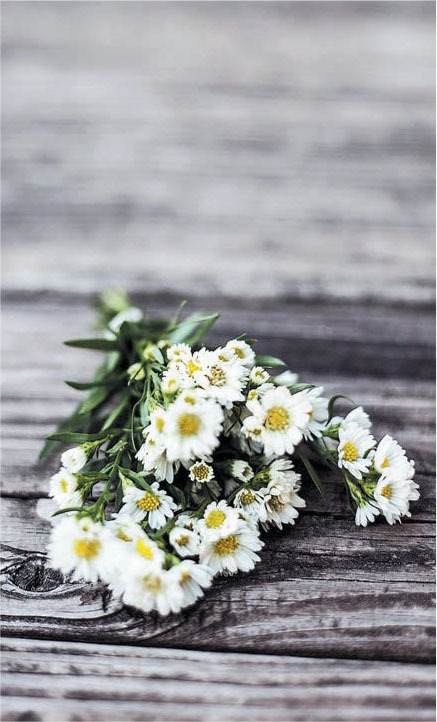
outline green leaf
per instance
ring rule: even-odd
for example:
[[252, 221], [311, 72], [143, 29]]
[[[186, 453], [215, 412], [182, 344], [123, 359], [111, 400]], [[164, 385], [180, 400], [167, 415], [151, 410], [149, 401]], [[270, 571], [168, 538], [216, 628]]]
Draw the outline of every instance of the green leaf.
[[70, 347], [88, 349], [93, 350], [106, 351], [110, 351], [117, 350], [119, 347], [117, 341], [108, 339], [100, 338], [94, 338], [90, 339], [76, 339], [65, 341], [64, 344]]
[[106, 438], [106, 433], [102, 430], [101, 432], [92, 434], [75, 432], [62, 431], [51, 434], [47, 438], [48, 441], [54, 441], [62, 443], [68, 443], [81, 444], [87, 442], [95, 441]]
[[102, 431], [109, 429], [113, 424], [118, 417], [128, 404], [128, 396], [124, 396], [119, 403], [108, 416], [102, 428]]
[[299, 384], [293, 384], [287, 387], [289, 390], [291, 394], [295, 394], [307, 389], [314, 388], [316, 388], [314, 384], [305, 383], [301, 383]]
[[87, 398], [80, 407], [79, 412], [80, 415], [87, 414], [98, 406], [105, 401], [108, 396], [108, 389], [104, 387], [100, 387], [91, 392]]
[[129, 469], [119, 466], [119, 470], [129, 478], [132, 480], [142, 488], [147, 491], [153, 494], [153, 491], [150, 484], [147, 483], [141, 474], [135, 472]]
[[286, 366], [286, 364], [280, 359], [276, 357], [268, 355], [255, 355], [255, 361], [256, 365], [264, 366], [262, 367], [267, 368], [272, 368]]
[[355, 406], [357, 406], [356, 402], [352, 399], [349, 397], [342, 394], [337, 394], [332, 396], [329, 400], [328, 405], [328, 422], [330, 421], [333, 416], [333, 411], [335, 402], [339, 399], [345, 399], [351, 403]]
[[120, 376], [109, 376], [101, 380], [96, 380], [89, 382], [78, 382], [70, 381], [66, 380], [65, 383], [72, 388], [76, 390], [87, 390], [92, 389], [96, 387], [115, 386], [118, 384], [122, 377]]
[[194, 313], [184, 321], [175, 327], [171, 327], [167, 330], [171, 332], [169, 336], [169, 341], [173, 344], [185, 342], [193, 346], [209, 329], [220, 315], [217, 313], [206, 316], [201, 315], [203, 314]]
[[325, 490], [321, 482], [317, 472], [312, 464], [308, 458], [299, 451], [298, 450], [298, 455], [300, 459], [304, 465], [311, 479], [315, 485], [325, 503], [327, 503], [327, 498]]

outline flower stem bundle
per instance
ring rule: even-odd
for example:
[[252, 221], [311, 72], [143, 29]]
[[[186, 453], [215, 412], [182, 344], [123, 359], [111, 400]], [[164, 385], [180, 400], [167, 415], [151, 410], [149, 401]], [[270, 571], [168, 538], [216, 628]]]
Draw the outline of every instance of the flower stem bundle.
[[211, 584], [215, 575], [250, 571], [260, 559], [263, 538], [270, 527], [294, 524], [306, 502], [301, 495], [301, 475], [294, 464], [310, 477], [323, 497], [325, 492], [317, 470], [322, 465], [335, 470], [344, 482], [357, 525], [365, 526], [381, 514], [390, 525], [410, 515], [409, 503], [419, 498], [418, 485], [413, 481], [414, 466], [398, 443], [388, 434], [378, 444], [370, 433], [370, 417], [358, 406], [343, 417], [333, 414], [339, 395], [325, 399], [322, 387], [298, 382], [296, 375], [279, 369], [285, 364], [275, 357], [255, 355], [254, 340], [240, 336], [215, 349], [205, 345], [203, 339], [218, 315], [192, 315], [181, 321], [182, 304], [173, 320], [149, 319], [122, 294], [106, 293], [99, 307], [99, 322], [103, 333], [96, 338], [67, 341], [68, 346], [104, 351], [104, 362], [90, 383], [66, 382], [88, 396], [47, 442], [41, 455], [49, 454], [62, 442], [74, 445], [61, 455], [61, 469], [51, 478], [50, 493], [59, 508], [54, 515], [50, 554], [51, 564], [76, 580], [103, 581], [128, 605], [165, 615], [195, 602]]

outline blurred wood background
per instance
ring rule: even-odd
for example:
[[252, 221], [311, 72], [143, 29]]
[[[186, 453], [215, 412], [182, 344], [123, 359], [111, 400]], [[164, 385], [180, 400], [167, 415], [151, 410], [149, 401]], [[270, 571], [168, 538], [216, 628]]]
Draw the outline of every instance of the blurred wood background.
[[[3, 720], [434, 720], [434, 576], [434, 82], [434, 2], [55, 2], [2, 2], [3, 244]], [[89, 306], [99, 289], [122, 286], [154, 314], [172, 311], [183, 296], [193, 307], [223, 312], [212, 337], [217, 342], [244, 331], [259, 339], [260, 348], [282, 356], [305, 379], [324, 384], [327, 392], [347, 392], [373, 414], [376, 434], [393, 433], [415, 459], [422, 497], [412, 508], [413, 518], [393, 528], [380, 522], [366, 529], [355, 529], [340, 483], [326, 475], [329, 499], [326, 507], [308, 483], [303, 487], [308, 504], [297, 525], [270, 535], [261, 562], [251, 574], [218, 581], [202, 602], [177, 617], [146, 616], [123, 607], [102, 588], [72, 583], [48, 567], [45, 554], [49, 531], [48, 479], [58, 466], [55, 458], [38, 465], [36, 457], [44, 436], [73, 408], [77, 395], [61, 379], [87, 377], [96, 357], [61, 346], [64, 338], [88, 335], [93, 318]]]

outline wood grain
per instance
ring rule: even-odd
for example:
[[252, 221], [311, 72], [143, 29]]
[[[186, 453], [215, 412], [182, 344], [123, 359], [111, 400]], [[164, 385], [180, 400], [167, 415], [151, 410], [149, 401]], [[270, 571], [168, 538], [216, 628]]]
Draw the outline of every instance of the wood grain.
[[305, 514], [296, 526], [281, 533], [271, 533], [262, 554], [262, 561], [251, 574], [218, 580], [201, 603], [177, 616], [160, 619], [157, 614], [147, 615], [125, 608], [102, 587], [83, 584], [70, 584], [58, 573], [49, 570], [44, 554], [49, 532], [48, 517], [53, 507], [51, 502], [4, 499], [2, 513], [8, 521], [9, 544], [4, 548], [3, 601], [3, 623], [6, 634], [33, 636], [34, 629], [40, 638], [86, 640], [91, 634], [93, 641], [177, 646], [187, 648], [233, 650], [368, 659], [432, 661], [434, 648], [433, 627], [433, 524], [415, 522], [394, 528], [380, 524], [364, 530], [355, 528], [353, 521]]
[[[3, 429], [2, 433], [3, 629], [9, 635], [4, 650], [4, 720], [212, 720], [399, 721], [432, 719], [434, 468], [434, 232], [435, 8], [432, 2], [105, 3], [7, 2], [2, 4], [3, 248]], [[413, 518], [393, 528], [382, 523], [356, 530], [340, 485], [327, 474], [328, 506], [323, 505], [311, 485], [303, 485], [308, 505], [296, 526], [270, 535], [261, 562], [251, 574], [217, 581], [201, 605], [164, 620], [123, 607], [102, 588], [72, 583], [48, 567], [45, 552], [49, 529], [48, 477], [58, 465], [55, 457], [38, 466], [35, 459], [44, 436], [71, 411], [80, 395], [62, 385], [62, 378], [86, 380], [98, 356], [62, 347], [64, 338], [88, 335], [92, 319], [88, 305], [102, 287], [123, 286], [153, 314], [172, 312], [182, 296], [194, 307], [223, 312], [212, 339], [215, 343], [245, 331], [259, 338], [259, 349], [282, 356], [301, 377], [325, 385], [326, 393], [347, 392], [373, 415], [376, 436], [392, 432], [415, 459], [422, 498], [412, 506]]]
[[137, 647], [7, 639], [2, 642], [3, 692], [3, 720], [8, 721], [34, 719], [75, 721], [152, 720], [198, 721], [242, 720], [327, 722], [331, 720], [363, 720], [363, 707], [366, 711], [366, 720], [433, 720], [433, 697], [434, 669], [422, 665], [271, 656], [141, 648]]
[[253, 3], [65, 3], [3, 2], [4, 102], [4, 270], [10, 288], [40, 291], [42, 278], [45, 288], [83, 292], [124, 282], [130, 289], [202, 294], [218, 292], [234, 296], [273, 297], [291, 292], [304, 298], [317, 296], [402, 299], [415, 303], [434, 299], [434, 8], [431, 2], [357, 3], [325, 2]]

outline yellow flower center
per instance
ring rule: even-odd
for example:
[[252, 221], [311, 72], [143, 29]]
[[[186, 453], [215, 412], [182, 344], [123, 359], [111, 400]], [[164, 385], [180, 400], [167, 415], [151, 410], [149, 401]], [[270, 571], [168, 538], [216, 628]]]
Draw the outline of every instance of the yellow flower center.
[[389, 460], [386, 456], [381, 464], [382, 469], [383, 468], [387, 468], [389, 465]]
[[210, 370], [209, 375], [210, 383], [215, 386], [223, 386], [226, 382], [226, 375], [222, 368], [218, 366], [213, 366]]
[[216, 554], [220, 556], [228, 555], [233, 553], [237, 550], [238, 546], [238, 539], [234, 534], [216, 541], [214, 546]]
[[143, 580], [143, 585], [146, 590], [151, 593], [158, 593], [164, 587], [162, 580], [159, 576], [152, 573], [144, 575]]
[[87, 558], [89, 559], [95, 557], [99, 552], [100, 546], [100, 542], [97, 540], [79, 539], [74, 542], [74, 551], [77, 556], [83, 558]]
[[61, 479], [61, 481], [60, 483], [62, 491], [65, 493], [67, 492], [67, 483], [65, 479]]
[[194, 361], [190, 360], [187, 364], [186, 366], [188, 375], [192, 376], [194, 372], [201, 370], [201, 367], [197, 365]]
[[187, 545], [189, 541], [189, 537], [187, 535], [183, 535], [176, 540], [178, 545], [183, 547]]
[[155, 510], [159, 508], [160, 502], [159, 498], [148, 492], [146, 492], [141, 498], [137, 500], [137, 506], [143, 511], [147, 511], [147, 512]]
[[163, 421], [165, 420], [160, 417], [159, 416], [156, 420], [156, 427], [158, 431], [158, 432], [162, 432], [164, 428], [165, 422]]
[[278, 407], [271, 407], [267, 412], [265, 423], [266, 429], [269, 431], [285, 431], [290, 425], [290, 416], [287, 410], [283, 407], [276, 406]]
[[180, 579], [180, 585], [182, 585], [186, 583], [191, 577], [191, 574], [188, 572], [183, 572]]
[[209, 513], [205, 521], [206, 526], [209, 528], [216, 528], [220, 527], [224, 520], [225, 520], [226, 516], [224, 512], [218, 509], [209, 512]]
[[145, 558], [150, 560], [153, 559], [153, 550], [151, 545], [147, 544], [145, 540], [140, 538], [136, 543], [136, 551]]
[[354, 462], [358, 457], [358, 451], [356, 445], [349, 441], [344, 444], [343, 449], [343, 459], [348, 462]]
[[385, 498], [390, 499], [392, 495], [392, 490], [390, 485], [388, 484], [382, 488], [381, 493]]
[[238, 347], [234, 347], [233, 350], [234, 354], [240, 359], [244, 359], [244, 352]]
[[178, 430], [181, 436], [190, 436], [195, 435], [198, 431], [200, 427], [200, 421], [199, 417], [195, 414], [188, 413], [184, 413], [179, 416], [178, 421]]
[[254, 389], [248, 393], [248, 400], [252, 400], [258, 397], [258, 391]]
[[269, 508], [273, 511], [279, 511], [284, 505], [280, 500], [278, 496], [272, 496], [268, 502], [268, 504]]
[[122, 540], [126, 542], [130, 542], [133, 540], [121, 530], [119, 530], [117, 534], [117, 537]]
[[197, 480], [201, 481], [207, 479], [209, 475], [210, 470], [208, 466], [205, 464], [200, 463], [191, 467], [191, 471]]
[[244, 505], [249, 505], [253, 503], [256, 499], [255, 495], [249, 490], [246, 490], [241, 493], [239, 498], [241, 503]]

